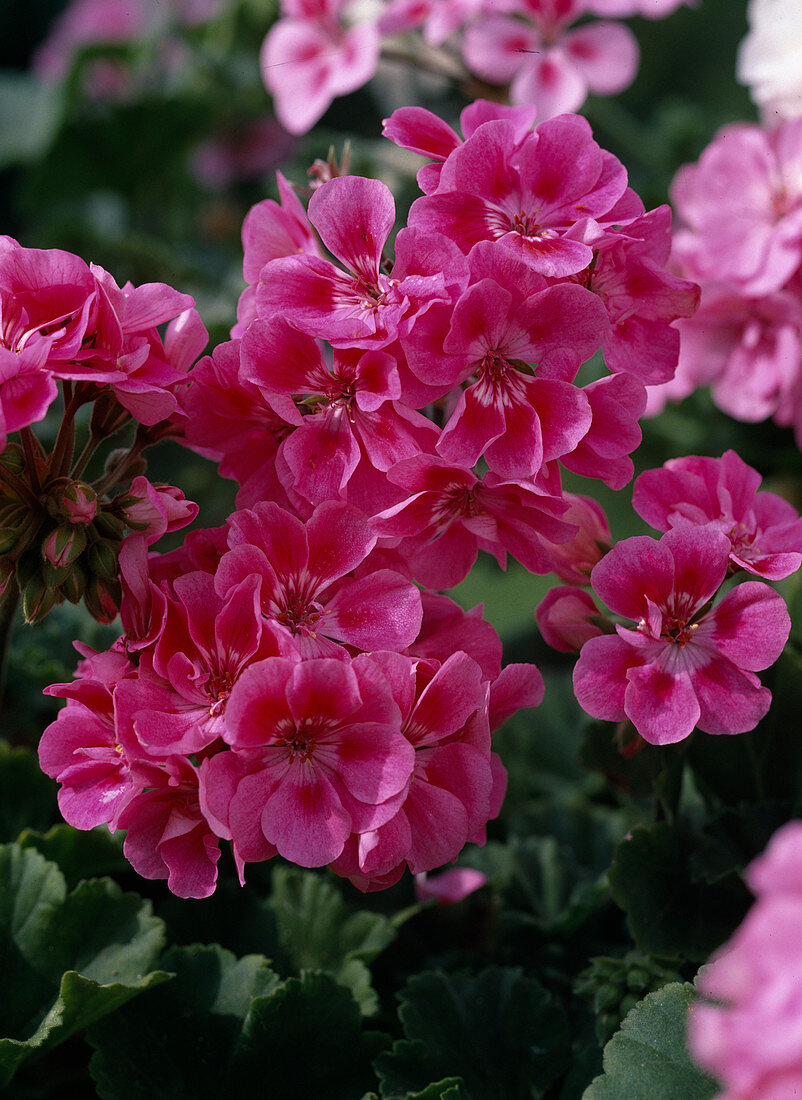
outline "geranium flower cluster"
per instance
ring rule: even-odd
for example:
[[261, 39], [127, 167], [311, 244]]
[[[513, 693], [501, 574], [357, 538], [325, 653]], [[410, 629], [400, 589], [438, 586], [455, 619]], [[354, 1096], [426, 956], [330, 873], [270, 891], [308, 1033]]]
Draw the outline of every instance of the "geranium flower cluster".
[[[176, 393], [208, 339], [191, 297], [162, 284], [120, 287], [109, 273], [67, 252], [24, 248], [9, 237], [0, 238], [0, 555], [0, 591], [12, 581], [22, 592], [24, 613], [30, 623], [43, 617], [58, 601], [84, 599], [93, 616], [107, 622], [116, 617], [120, 594], [116, 561], [121, 540], [131, 530], [141, 531], [151, 544], [166, 531], [179, 529], [194, 519], [198, 509], [174, 486], [152, 486], [143, 475], [142, 449], [168, 434], [180, 434], [182, 415]], [[93, 482], [85, 479], [86, 466], [98, 448], [132, 420], [139, 425], [133, 444], [111, 455], [106, 469]], [[44, 418], [60, 391], [64, 407], [58, 434], [49, 455], [29, 427]], [[89, 438], [79, 455], [75, 456], [77, 412], [90, 404]], [[7, 442], [12, 432], [19, 432], [19, 441]]]
[[711, 734], [735, 734], [753, 729], [768, 710], [772, 696], [755, 675], [778, 659], [790, 632], [790, 617], [781, 595], [758, 580], [738, 584], [712, 606], [727, 577], [740, 572], [775, 581], [795, 573], [802, 561], [802, 520], [791, 505], [772, 493], [757, 491], [761, 478], [731, 450], [720, 459], [692, 457], [669, 461], [662, 469], [647, 471], [636, 480], [632, 503], [641, 517], [664, 534], [660, 540], [639, 536], [619, 542], [592, 567], [588, 581], [609, 610], [636, 625], [613, 623], [583, 587], [555, 587], [536, 610], [544, 640], [563, 651], [582, 649], [573, 674], [576, 699], [592, 717], [617, 722], [628, 719], [646, 741], [660, 746], [684, 739], [696, 728]]
[[66, 820], [82, 830], [102, 824], [127, 830], [124, 853], [144, 878], [167, 878], [170, 889], [184, 897], [206, 897], [215, 889], [220, 838], [229, 840], [242, 877], [246, 863], [264, 861], [277, 853], [306, 868], [328, 864], [366, 890], [395, 883], [407, 866], [418, 874], [453, 860], [468, 840], [483, 841], [486, 822], [499, 811], [506, 776], [490, 745], [491, 730], [516, 709], [540, 703], [544, 685], [534, 665], [501, 666], [501, 641], [477, 612], [466, 613], [446, 597], [423, 593], [397, 572], [384, 567], [366, 516], [349, 503], [328, 501], [315, 508], [306, 523], [270, 501], [234, 513], [224, 529], [191, 534], [179, 551], [148, 561], [143, 537], [131, 536], [121, 552], [123, 636], [110, 652], [94, 654], [84, 648], [77, 681], [47, 689], [69, 700], [39, 743], [42, 768], [61, 782], [59, 804]]
[[708, 386], [717, 405], [736, 419], [752, 422], [773, 417], [777, 424], [793, 427], [798, 443], [802, 443], [802, 180], [802, 118], [769, 127], [743, 123], [722, 128], [696, 164], [683, 167], [672, 185], [672, 197], [681, 225], [675, 235], [672, 262], [680, 273], [702, 284], [701, 306], [694, 318], [681, 322], [682, 352], [675, 380], [650, 393], [650, 411], [660, 411], [666, 399], [679, 399], [701, 386]]
[[[462, 113], [465, 141], [429, 112], [405, 108], [387, 122], [390, 137], [431, 156], [421, 173], [424, 192], [386, 255], [396, 213], [391, 192], [377, 179], [334, 175], [314, 190], [307, 211], [280, 177], [281, 202], [265, 201], [251, 211], [243, 229], [246, 280], [233, 337], [196, 366], [182, 395], [186, 440], [241, 483], [237, 511], [220, 531], [190, 536], [181, 551], [148, 560], [143, 539], [131, 535], [120, 553], [124, 637], [110, 654], [85, 654], [76, 683], [51, 688], [69, 701], [41, 741], [42, 766], [60, 780], [62, 812], [76, 826], [126, 828], [126, 855], [143, 876], [162, 877], [182, 896], [207, 896], [214, 888], [220, 839], [229, 840], [239, 868], [277, 853], [304, 866], [330, 865], [365, 890], [393, 883], [406, 868], [424, 873], [452, 860], [469, 839], [480, 839], [503, 794], [503, 771], [491, 750], [490, 731], [515, 708], [540, 702], [543, 682], [534, 666], [501, 667], [500, 642], [487, 623], [425, 588], [446, 589], [463, 580], [481, 548], [504, 564], [510, 553], [532, 571], [578, 568], [587, 551], [574, 518], [583, 505], [561, 491], [560, 465], [620, 487], [630, 478], [647, 378], [670, 377], [677, 351], [673, 319], [695, 308], [696, 287], [663, 271], [670, 231], [667, 209], [645, 213], [618, 161], [597, 146], [584, 119], [566, 115], [531, 128], [533, 111], [478, 102]], [[577, 386], [578, 368], [602, 346], [614, 373]]]
[[748, 866], [744, 877], [757, 899], [730, 941], [718, 951], [696, 980], [700, 992], [711, 1001], [691, 1005], [688, 1019], [688, 1044], [693, 1057], [706, 1071], [715, 1075], [725, 1088], [715, 1100], [779, 1100], [802, 1092], [802, 956], [799, 931], [802, 926], [802, 822], [793, 820], [776, 832], [765, 851]]
[[[383, 41], [419, 31], [423, 39], [414, 42], [415, 60], [450, 78], [467, 84], [472, 76], [495, 86], [508, 87], [511, 103], [534, 105], [541, 120], [579, 109], [589, 92], [600, 95], [615, 95], [631, 83], [638, 69], [639, 53], [636, 39], [627, 26], [606, 18], [640, 15], [658, 19], [671, 13], [687, 0], [503, 0], [388, 0], [367, 10], [355, 0], [281, 0], [281, 16], [266, 38], [261, 53], [262, 76], [272, 96], [277, 117], [290, 133], [303, 134], [315, 124], [335, 98], [358, 89], [374, 75], [382, 55]], [[466, 69], [457, 64], [453, 52], [438, 50], [461, 31], [457, 44]], [[603, 16], [602, 20], [571, 26], [585, 16]], [[405, 57], [393, 45], [387, 54], [396, 61]]]

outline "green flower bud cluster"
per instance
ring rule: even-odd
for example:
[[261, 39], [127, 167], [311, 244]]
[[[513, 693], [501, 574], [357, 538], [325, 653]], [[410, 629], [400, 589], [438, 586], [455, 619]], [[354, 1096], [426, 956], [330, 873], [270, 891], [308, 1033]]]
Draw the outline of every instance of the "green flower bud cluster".
[[23, 613], [28, 624], [42, 620], [54, 606], [66, 600], [76, 604], [83, 599], [90, 614], [100, 622], [110, 622], [117, 616], [122, 590], [117, 576], [120, 544], [130, 529], [121, 516], [121, 506], [129, 497], [101, 498], [89, 483], [65, 477], [49, 480], [36, 496], [25, 474], [25, 459], [19, 447], [11, 443], [0, 457], [0, 464], [10, 477], [0, 478], [0, 587], [4, 587], [13, 576], [21, 592]]
[[660, 959], [632, 950], [620, 958], [605, 956], [592, 958], [588, 967], [579, 974], [575, 986], [576, 993], [589, 1001], [596, 1018], [595, 1027], [597, 1038], [602, 1045], [608, 1042], [619, 1028], [623, 1020], [630, 1010], [648, 994], [657, 990], [669, 983], [681, 979], [669, 960]]

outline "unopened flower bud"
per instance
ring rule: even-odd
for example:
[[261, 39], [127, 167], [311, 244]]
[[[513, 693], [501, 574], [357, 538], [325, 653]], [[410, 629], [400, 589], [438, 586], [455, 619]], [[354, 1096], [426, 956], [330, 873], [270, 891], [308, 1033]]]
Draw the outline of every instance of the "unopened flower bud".
[[75, 604], [79, 603], [85, 592], [88, 580], [88, 575], [80, 562], [76, 562], [69, 571], [67, 577], [60, 583], [59, 588], [60, 594], [71, 603]]
[[94, 519], [97, 509], [97, 494], [91, 486], [84, 482], [75, 481], [62, 493], [62, 502], [65, 516], [71, 524], [88, 524]]
[[11, 552], [18, 544], [20, 537], [20, 532], [17, 528], [3, 527], [0, 530], [0, 555], [5, 555]]
[[118, 563], [119, 545], [108, 540], [100, 540], [91, 544], [87, 552], [87, 563], [91, 572], [100, 577], [111, 579], [116, 578], [118, 570]]
[[31, 624], [41, 621], [50, 611], [59, 599], [57, 590], [48, 586], [39, 572], [26, 586], [22, 594], [22, 609], [26, 623]]
[[611, 548], [611, 535], [607, 519], [601, 506], [591, 498], [566, 492], [563, 497], [570, 502], [570, 507], [561, 517], [565, 522], [578, 525], [578, 533], [566, 542], [557, 544], [549, 542], [547, 545], [553, 560], [552, 567], [557, 576], [570, 584], [588, 585], [591, 570]]
[[4, 468], [17, 475], [22, 475], [26, 466], [26, 461], [23, 449], [19, 443], [8, 443], [0, 456], [0, 463]]
[[106, 511], [99, 511], [93, 522], [92, 527], [95, 534], [101, 538], [108, 539], [115, 541], [121, 541], [124, 537], [126, 533], [126, 526], [124, 522], [116, 516]]
[[68, 566], [76, 560], [88, 545], [85, 527], [67, 522], [54, 529], [46, 538], [42, 544], [42, 554], [45, 561], [58, 568]]
[[37, 576], [41, 575], [41, 558], [38, 552], [34, 551], [27, 551], [19, 557], [16, 563], [16, 578], [20, 591], [24, 591], [28, 584]]
[[535, 610], [536, 619], [541, 635], [548, 645], [561, 652], [577, 652], [589, 639], [605, 633], [603, 616], [590, 594], [581, 588], [570, 586], [557, 586], [551, 590]]
[[93, 575], [88, 580], [84, 597], [85, 606], [91, 615], [100, 623], [110, 623], [116, 618], [121, 600], [121, 588], [119, 582], [106, 579]]

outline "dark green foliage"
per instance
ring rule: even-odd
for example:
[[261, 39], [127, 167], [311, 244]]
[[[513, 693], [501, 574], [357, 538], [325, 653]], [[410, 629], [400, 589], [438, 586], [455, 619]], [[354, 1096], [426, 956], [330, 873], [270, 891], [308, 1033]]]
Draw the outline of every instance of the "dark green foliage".
[[220, 948], [198, 946], [168, 950], [161, 963], [175, 973], [174, 980], [89, 1030], [89, 1040], [96, 1049], [90, 1067], [100, 1095], [105, 1100], [167, 1099], [188, 1100], [252, 1094], [291, 1098], [319, 1097], [323, 1100], [353, 1100], [375, 1083], [369, 1063], [383, 1044], [377, 1033], [363, 1033], [359, 1009], [349, 992], [322, 973], [308, 973], [282, 983], [262, 956], [236, 957]]
[[391, 1051], [378, 1057], [376, 1067], [382, 1082], [381, 1097], [400, 1099], [425, 1088], [427, 1083], [459, 1076], [469, 1100], [492, 1100], [496, 1097], [542, 1097], [550, 1084], [566, 1070], [569, 1040], [567, 1021], [552, 997], [536, 982], [515, 969], [489, 968], [475, 977], [463, 974], [425, 973], [412, 977], [400, 995], [399, 1015], [406, 1038], [395, 1043]]
[[595, 1079], [583, 1095], [584, 1100], [674, 1100], [711, 1100], [719, 1091], [718, 1086], [691, 1063], [685, 1048], [685, 1022], [688, 1008], [694, 997], [693, 987], [687, 983], [673, 983], [648, 996], [629, 1013], [620, 1030], [604, 1048], [604, 1074]]
[[168, 975], [152, 969], [163, 943], [163, 924], [152, 916], [150, 905], [134, 894], [123, 894], [111, 880], [85, 881], [68, 895], [64, 878], [55, 864], [47, 862], [38, 852], [10, 845], [0, 847], [0, 962], [3, 974], [3, 995], [0, 1007], [0, 1083], [7, 1083], [23, 1060], [61, 1042], [78, 1030], [111, 1012], [147, 988], [164, 980]]

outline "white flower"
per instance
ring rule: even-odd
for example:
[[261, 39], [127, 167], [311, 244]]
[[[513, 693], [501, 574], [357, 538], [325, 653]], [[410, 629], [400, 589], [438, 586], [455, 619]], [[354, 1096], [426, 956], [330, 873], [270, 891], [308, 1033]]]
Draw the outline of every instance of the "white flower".
[[737, 64], [737, 79], [749, 87], [752, 99], [759, 108], [764, 121], [768, 123], [802, 116], [802, 0], [750, 0], [748, 11], [750, 30], [740, 47]]

